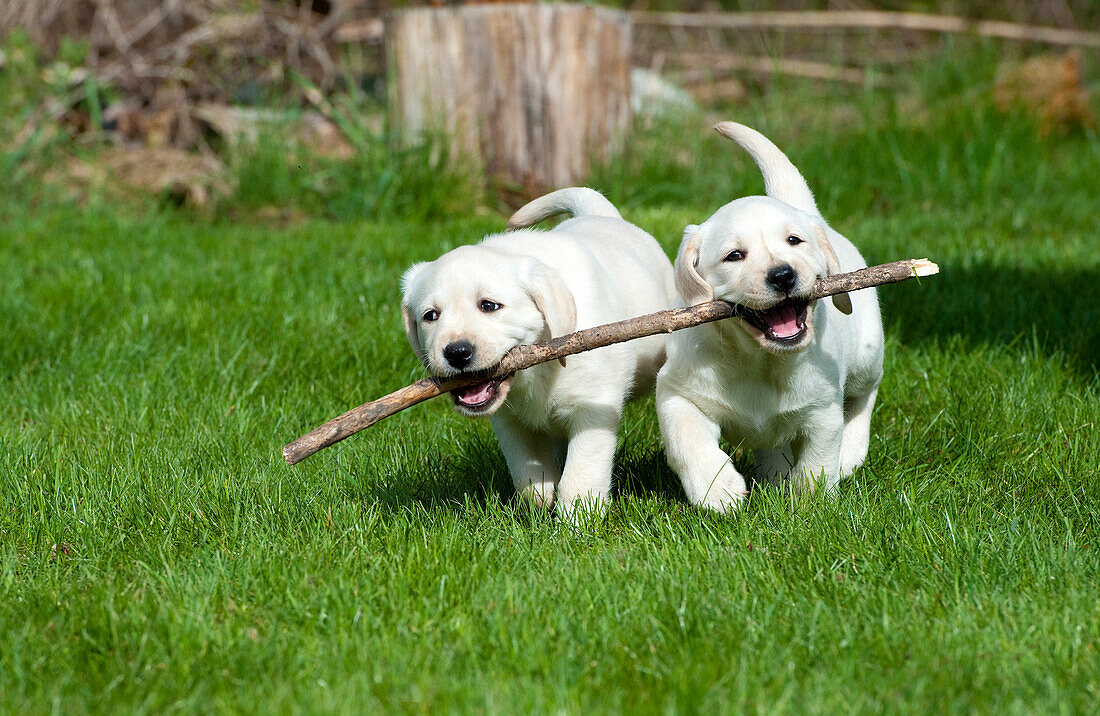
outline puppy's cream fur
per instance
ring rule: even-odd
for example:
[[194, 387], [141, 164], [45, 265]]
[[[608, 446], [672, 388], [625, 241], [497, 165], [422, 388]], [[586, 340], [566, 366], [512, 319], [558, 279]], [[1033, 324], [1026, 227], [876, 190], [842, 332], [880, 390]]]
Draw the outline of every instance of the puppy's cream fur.
[[862, 463], [868, 450], [870, 418], [882, 373], [883, 337], [879, 305], [873, 288], [810, 304], [802, 300], [818, 277], [867, 266], [857, 249], [823, 220], [803, 177], [786, 156], [762, 134], [742, 125], [726, 121], [715, 128], [747, 150], [763, 173], [767, 196], [740, 198], [721, 208], [699, 226], [687, 226], [675, 266], [677, 289], [685, 306], [719, 298], [760, 311], [750, 320], [735, 318], [678, 332], [669, 338], [668, 359], [658, 376], [657, 400], [658, 417], [669, 463], [681, 479], [689, 501], [721, 511], [732, 511], [746, 495], [746, 482], [718, 443], [723, 436], [732, 445], [755, 449], [757, 475], [776, 484], [788, 479], [796, 492], [821, 486], [830, 489]]
[[[622, 219], [613, 205], [592, 189], [570, 188], [551, 193], [521, 208], [509, 221], [510, 232], [489, 236], [477, 245], [458, 247], [432, 262], [415, 264], [404, 274], [402, 307], [409, 342], [432, 375], [449, 376], [495, 368], [509, 348], [672, 307], [676, 297], [671, 263], [651, 235]], [[498, 384], [485, 384], [452, 393], [457, 410], [469, 416], [489, 415], [518, 493], [548, 508], [556, 501], [561, 511], [571, 514], [582, 501], [600, 507], [608, 500], [619, 419], [626, 400], [652, 390], [657, 371], [664, 362], [666, 337], [656, 336], [572, 356], [563, 365], [548, 363], [525, 370]], [[575, 215], [547, 232], [522, 228], [562, 212]]]

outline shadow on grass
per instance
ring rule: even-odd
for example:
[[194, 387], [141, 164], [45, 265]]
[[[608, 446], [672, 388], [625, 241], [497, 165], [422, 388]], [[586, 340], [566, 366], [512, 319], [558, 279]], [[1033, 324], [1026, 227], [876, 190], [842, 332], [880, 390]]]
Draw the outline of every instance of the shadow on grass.
[[685, 498], [679, 479], [668, 465], [663, 450], [646, 446], [627, 446], [635, 449], [630, 452], [620, 449], [617, 456], [613, 479], [614, 486], [613, 493], [615, 499], [620, 497], [633, 498], [655, 498], [681, 500]]
[[[414, 463], [406, 463], [388, 471], [383, 478], [359, 491], [358, 497], [389, 510], [403, 510], [412, 507], [427, 510], [484, 509], [491, 503], [498, 504], [522, 523], [545, 516], [532, 514], [531, 507], [517, 497], [506, 464], [494, 437], [489, 433], [454, 444], [448, 449], [438, 448], [429, 455], [421, 455]], [[617, 450], [612, 479], [612, 500], [660, 500], [688, 505], [679, 477], [668, 466], [664, 450], [656, 444], [627, 442]], [[745, 478], [750, 491], [770, 490], [771, 486], [754, 478], [754, 463], [751, 450], [734, 449], [724, 443], [722, 448], [731, 454], [735, 465]]]
[[[412, 506], [426, 509], [484, 508], [490, 501], [499, 501], [520, 519], [528, 519], [529, 508], [516, 498], [515, 491], [502, 454], [492, 435], [484, 439], [476, 438], [452, 446], [450, 450], [438, 450], [412, 464], [407, 464], [391, 471], [376, 483], [365, 488], [360, 495], [363, 499], [389, 509], [404, 509]], [[663, 450], [649, 446], [637, 446], [638, 449], [619, 448], [613, 475], [613, 500], [621, 496], [683, 500], [683, 494], [679, 480], [667, 465]]]
[[1064, 354], [1076, 369], [1092, 377], [1100, 367], [1100, 271], [1088, 268], [1038, 268], [1029, 270], [979, 262], [967, 268], [941, 264], [941, 275], [918, 284], [912, 282], [880, 291], [887, 331], [907, 344], [916, 345], [925, 342], [958, 338], [973, 346], [996, 345], [1030, 347], [1035, 343], [1043, 352]]
[[446, 449], [440, 447], [412, 462], [400, 465], [363, 491], [362, 498], [388, 508], [400, 509], [411, 505], [427, 509], [443, 507], [450, 509], [472, 504], [482, 508], [486, 505], [491, 494], [510, 496], [513, 492], [512, 484], [502, 455], [492, 435], [477, 436], [452, 444]]

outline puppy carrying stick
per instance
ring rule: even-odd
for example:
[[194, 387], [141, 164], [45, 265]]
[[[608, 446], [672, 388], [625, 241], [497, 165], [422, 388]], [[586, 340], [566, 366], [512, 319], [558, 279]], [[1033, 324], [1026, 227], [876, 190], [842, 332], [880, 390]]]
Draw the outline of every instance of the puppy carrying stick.
[[[676, 297], [671, 264], [652, 236], [622, 219], [616, 208], [596, 191], [584, 187], [555, 191], [524, 206], [509, 221], [510, 232], [489, 236], [477, 245], [459, 247], [431, 262], [415, 264], [404, 274], [402, 310], [409, 342], [433, 377], [447, 377], [493, 370], [509, 349], [590, 327], [670, 308]], [[457, 411], [469, 417], [489, 416], [518, 493], [548, 509], [557, 502], [559, 511], [569, 517], [582, 505], [601, 510], [609, 497], [619, 419], [626, 400], [652, 391], [657, 371], [664, 362], [666, 337], [659, 335], [610, 346], [453, 391], [451, 395]], [[575, 216], [547, 232], [522, 228], [564, 212]]]
[[742, 197], [722, 207], [700, 226], [687, 226], [675, 264], [676, 287], [685, 306], [720, 298], [755, 310], [747, 315], [682, 331], [669, 337], [668, 358], [658, 377], [657, 410], [668, 462], [681, 479], [689, 501], [723, 512], [733, 511], [746, 495], [746, 481], [720, 446], [719, 439], [754, 449], [757, 475], [775, 484], [788, 480], [796, 492], [822, 487], [830, 490], [864, 461], [868, 449], [870, 419], [882, 373], [884, 341], [878, 300], [873, 288], [835, 296], [829, 301], [807, 301], [806, 296], [817, 277], [866, 267], [858, 249], [825, 222], [804, 179], [787, 157], [761, 133], [735, 122], [722, 122], [715, 129], [747, 150], [762, 172], [767, 196]]

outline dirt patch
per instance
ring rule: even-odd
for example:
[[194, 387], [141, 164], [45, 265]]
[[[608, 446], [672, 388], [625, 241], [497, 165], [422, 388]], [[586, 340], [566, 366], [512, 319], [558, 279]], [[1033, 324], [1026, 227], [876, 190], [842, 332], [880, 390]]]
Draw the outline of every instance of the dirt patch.
[[1001, 111], [1022, 109], [1038, 117], [1040, 134], [1064, 133], [1079, 129], [1097, 127], [1097, 120], [1091, 110], [1088, 91], [1082, 80], [1081, 59], [1078, 51], [1071, 51], [1064, 54], [1043, 54], [1032, 57], [1021, 63], [1001, 68], [994, 91], [994, 100]]
[[115, 147], [104, 150], [92, 159], [72, 158], [65, 164], [63, 176], [51, 177], [57, 182], [82, 192], [101, 191], [111, 194], [149, 194], [161, 196], [173, 202], [201, 207], [206, 206], [214, 195], [230, 193], [230, 187], [225, 177], [225, 166], [214, 156], [190, 153], [177, 148]]

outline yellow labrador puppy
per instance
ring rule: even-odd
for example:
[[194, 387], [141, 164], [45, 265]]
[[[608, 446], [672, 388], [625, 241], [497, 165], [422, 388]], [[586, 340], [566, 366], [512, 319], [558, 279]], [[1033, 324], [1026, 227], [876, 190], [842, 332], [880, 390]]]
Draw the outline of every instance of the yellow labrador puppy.
[[[671, 263], [651, 235], [622, 219], [616, 208], [592, 188], [569, 188], [554, 192], [525, 205], [510, 219], [508, 233], [489, 236], [478, 244], [456, 248], [433, 261], [414, 265], [403, 275], [403, 312], [408, 340], [432, 376], [446, 377], [493, 369], [510, 348], [671, 307], [676, 299]], [[625, 401], [653, 390], [656, 374], [665, 359], [665, 336], [657, 336], [607, 347], [538, 366], [500, 380], [488, 381], [451, 392], [456, 410], [469, 417], [489, 416], [518, 492], [540, 506], [557, 506], [567, 517], [583, 502], [600, 510], [609, 496], [618, 425]], [[574, 215], [548, 232], [523, 228], [563, 212]]]
[[826, 224], [803, 177], [787, 157], [761, 133], [737, 123], [723, 122], [715, 129], [744, 147], [763, 173], [767, 196], [744, 197], [725, 205], [699, 226], [687, 226], [675, 265], [676, 287], [685, 306], [720, 298], [755, 310], [747, 315], [682, 331], [669, 338], [667, 363], [658, 374], [657, 413], [669, 462], [681, 479], [689, 501], [724, 512], [733, 510], [746, 495], [746, 483], [718, 442], [724, 436], [730, 444], [754, 449], [758, 476], [777, 484], [788, 478], [796, 492], [820, 486], [830, 489], [862, 463], [868, 450], [870, 418], [882, 372], [884, 338], [876, 293], [870, 289], [834, 297], [832, 301], [808, 302], [805, 297], [818, 277], [867, 266], [856, 247]]

